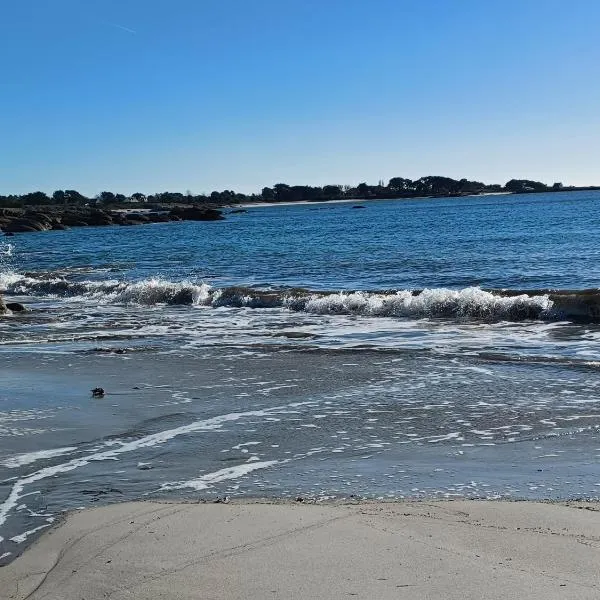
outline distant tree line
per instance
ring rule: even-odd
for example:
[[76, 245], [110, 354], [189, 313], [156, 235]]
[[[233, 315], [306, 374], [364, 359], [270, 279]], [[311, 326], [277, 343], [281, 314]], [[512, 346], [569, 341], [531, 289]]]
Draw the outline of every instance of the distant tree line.
[[504, 186], [497, 184], [491, 185], [465, 179], [458, 180], [441, 176], [426, 176], [414, 181], [406, 178], [398, 177], [391, 178], [386, 186], [382, 180], [376, 185], [369, 185], [365, 182], [355, 185], [295, 186], [279, 183], [271, 187], [266, 187], [258, 194], [243, 194], [228, 190], [196, 195], [191, 193], [165, 192], [148, 195], [141, 193], [128, 195], [104, 191], [92, 198], [86, 196], [75, 190], [57, 190], [51, 195], [38, 191], [21, 195], [0, 195], [0, 207], [15, 208], [30, 206], [54, 206], [71, 207], [89, 205], [117, 206], [127, 204], [139, 205], [144, 204], [154, 205], [177, 204], [206, 204], [222, 206], [246, 203], [268, 202], [272, 203], [285, 202], [310, 201], [314, 202], [347, 199], [386, 199], [428, 197], [452, 197], [497, 192], [528, 193], [596, 188], [585, 188], [565, 187], [559, 182], [550, 186], [538, 181], [510, 179]]

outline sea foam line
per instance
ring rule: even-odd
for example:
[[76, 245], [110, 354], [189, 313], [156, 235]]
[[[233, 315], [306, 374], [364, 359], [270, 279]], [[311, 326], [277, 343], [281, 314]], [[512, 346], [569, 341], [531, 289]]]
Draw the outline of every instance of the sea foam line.
[[[301, 402], [260, 410], [226, 414], [200, 421], [196, 421], [190, 424], [152, 434], [130, 442], [126, 442], [119, 446], [103, 452], [97, 452], [56, 465], [43, 468], [25, 477], [19, 479], [14, 483], [8, 496], [0, 506], [0, 527], [5, 523], [11, 510], [15, 508], [22, 497], [26, 486], [61, 473], [65, 473], [87, 465], [93, 461], [118, 460], [119, 455], [162, 444], [178, 436], [199, 431], [208, 431], [217, 429], [226, 423], [236, 421], [248, 417], [257, 417], [268, 416], [279, 411], [300, 406], [314, 404], [314, 402]], [[0, 535], [0, 543], [5, 538]]]
[[212, 485], [226, 480], [238, 478], [250, 473], [255, 470], [267, 468], [277, 464], [282, 464], [289, 461], [289, 459], [283, 461], [275, 460], [246, 463], [232, 467], [225, 468], [220, 470], [203, 475], [195, 479], [178, 482], [171, 482], [162, 484], [160, 490], [162, 491], [189, 488], [199, 491], [207, 489]]
[[38, 461], [68, 454], [77, 450], [77, 447], [66, 447], [64, 448], [59, 448], [55, 449], [38, 451], [15, 455], [0, 461], [0, 465], [4, 466], [10, 469], [12, 469], [31, 464]]

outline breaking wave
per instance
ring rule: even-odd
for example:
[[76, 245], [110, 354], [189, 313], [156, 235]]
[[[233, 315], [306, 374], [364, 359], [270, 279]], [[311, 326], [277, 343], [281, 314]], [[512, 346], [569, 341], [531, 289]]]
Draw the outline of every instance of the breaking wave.
[[72, 281], [63, 276], [5, 273], [0, 275], [0, 289], [8, 294], [69, 299], [84, 302], [92, 301], [96, 304], [173, 305], [267, 309], [283, 308], [292, 311], [320, 314], [334, 314], [376, 317], [476, 319], [485, 321], [566, 320], [585, 322], [600, 322], [600, 290], [485, 290], [478, 287], [459, 289], [434, 288], [418, 290], [362, 291], [333, 292], [291, 288], [274, 290], [235, 286], [219, 288], [207, 284], [188, 281], [175, 282], [157, 278], [133, 282], [112, 280], [94, 281]]
[[190, 282], [173, 282], [157, 278], [134, 282], [113, 280], [93, 281], [73, 281], [63, 276], [41, 275], [21, 275], [14, 273], [0, 274], [0, 289], [10, 294], [44, 297], [67, 298], [84, 301], [93, 300], [100, 304], [128, 304], [151, 305], [161, 304], [176, 305], [189, 305], [202, 304], [209, 294], [210, 286], [203, 284], [197, 285]]

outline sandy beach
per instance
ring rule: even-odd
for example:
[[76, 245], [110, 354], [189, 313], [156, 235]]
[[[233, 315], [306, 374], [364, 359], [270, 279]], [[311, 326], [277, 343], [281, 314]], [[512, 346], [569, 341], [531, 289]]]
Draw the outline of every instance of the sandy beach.
[[25, 554], [0, 571], [0, 598], [14, 600], [43, 598], [62, 600], [194, 598], [221, 599], [307, 598], [424, 599], [591, 599], [600, 596], [600, 522], [597, 503], [563, 503], [453, 501], [449, 502], [363, 503], [352, 504], [256, 503], [205, 504], [125, 503], [71, 513], [61, 525], [45, 534]]
[[[422, 197], [402, 197], [386, 199], [382, 198], [347, 198], [331, 200], [280, 202], [249, 202], [229, 205], [229, 208], [246, 208], [271, 207], [301, 205], [314, 205], [353, 204], [368, 203], [379, 200], [405, 201], [408, 200], [440, 200], [436, 197], [424, 196]], [[504, 191], [499, 192], [486, 192], [478, 194], [467, 194], [463, 196], [453, 197], [449, 196], [446, 198], [458, 199], [467, 197], [472, 198], [487, 196], [499, 196], [510, 195], [514, 192]]]

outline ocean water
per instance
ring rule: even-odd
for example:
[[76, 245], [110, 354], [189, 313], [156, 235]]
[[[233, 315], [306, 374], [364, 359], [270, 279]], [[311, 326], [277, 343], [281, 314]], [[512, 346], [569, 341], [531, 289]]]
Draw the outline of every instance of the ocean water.
[[[66, 510], [136, 498], [300, 497], [322, 501], [333, 498], [513, 498], [544, 499], [599, 498], [600, 489], [600, 193], [586, 192], [254, 207], [218, 222], [187, 222], [36, 233], [0, 239], [0, 288], [7, 299], [24, 303], [31, 311], [0, 318], [0, 563], [10, 561]], [[104, 387], [104, 398], [92, 398], [91, 388]]]

